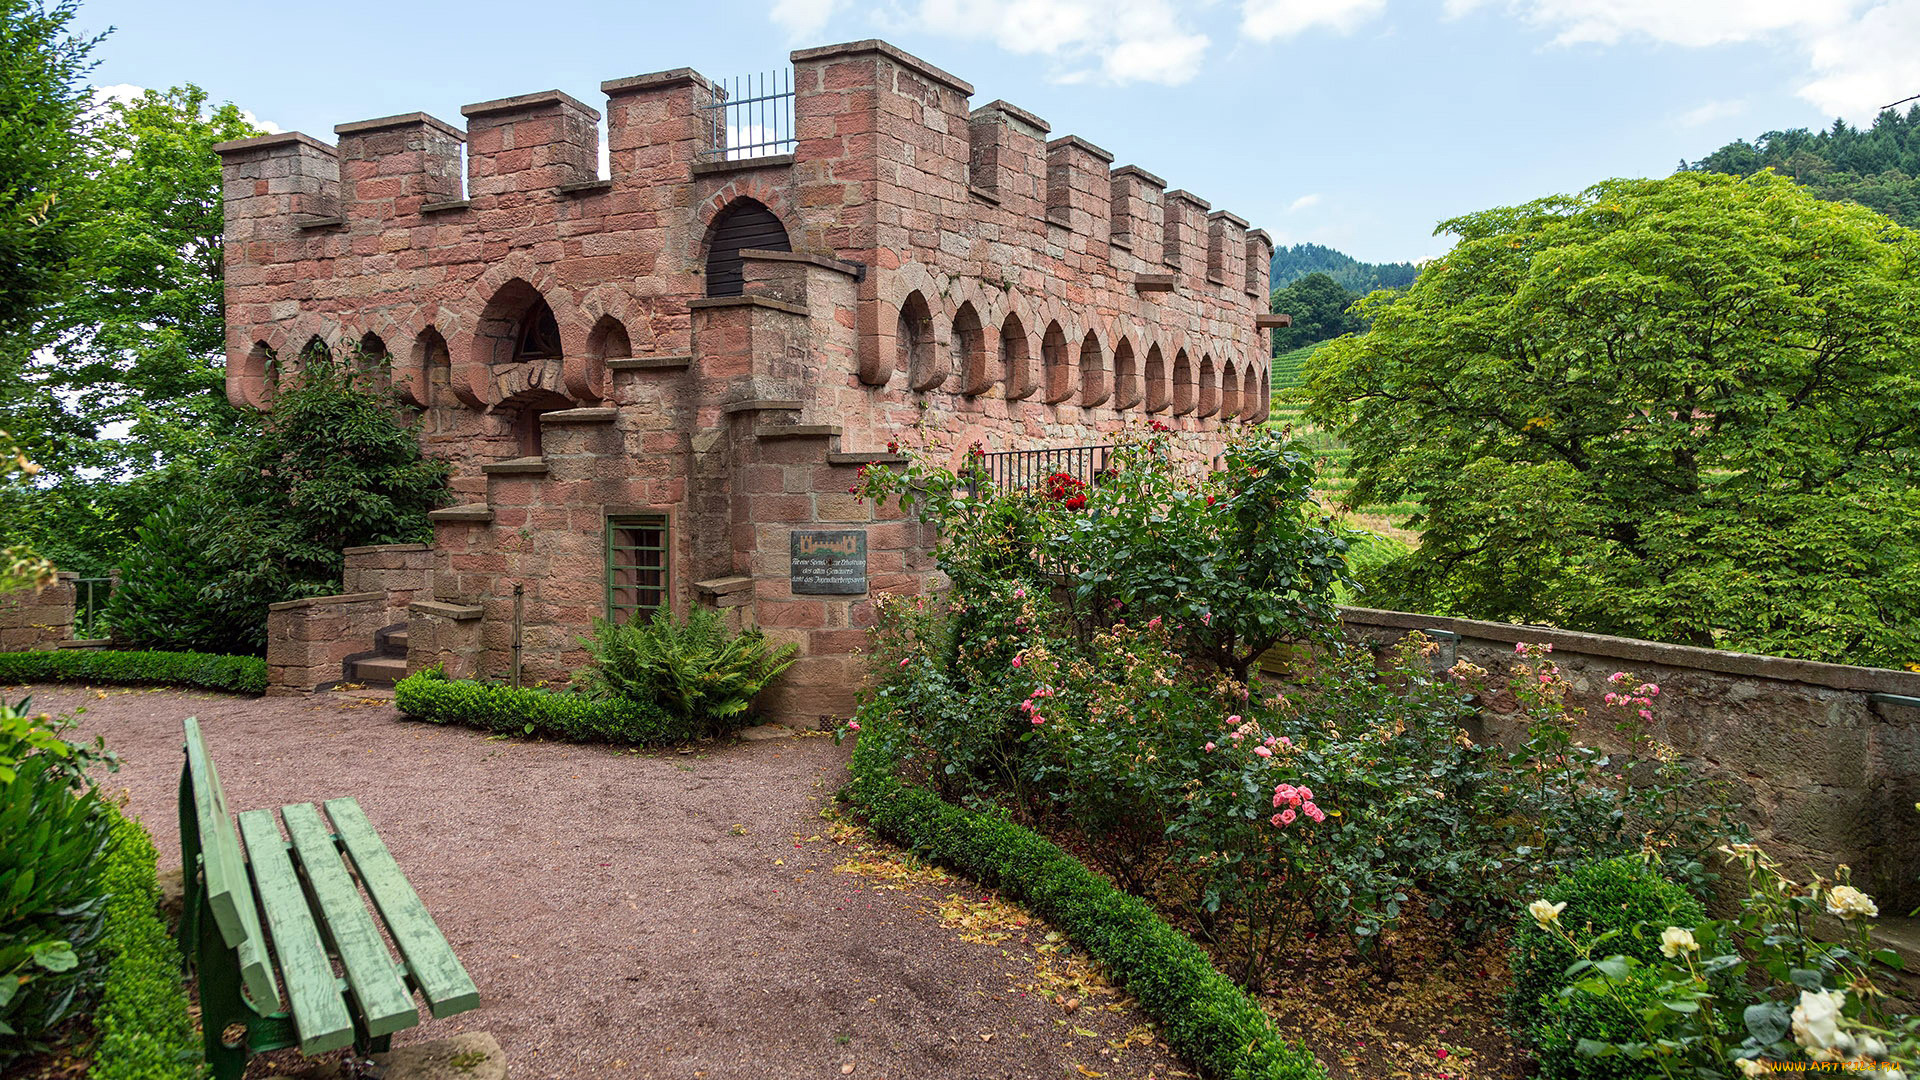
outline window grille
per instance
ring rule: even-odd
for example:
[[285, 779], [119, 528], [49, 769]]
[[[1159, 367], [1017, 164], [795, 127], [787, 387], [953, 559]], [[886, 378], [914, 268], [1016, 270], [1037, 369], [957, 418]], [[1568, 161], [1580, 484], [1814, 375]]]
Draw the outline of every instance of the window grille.
[[712, 100], [701, 106], [706, 130], [700, 155], [703, 160], [735, 161], [791, 153], [797, 145], [794, 123], [794, 93], [790, 69], [746, 75], [715, 83]]
[[645, 617], [668, 606], [669, 542], [668, 519], [663, 515], [634, 515], [608, 518], [606, 534], [607, 550], [607, 617], [611, 622], [624, 623], [638, 617]]

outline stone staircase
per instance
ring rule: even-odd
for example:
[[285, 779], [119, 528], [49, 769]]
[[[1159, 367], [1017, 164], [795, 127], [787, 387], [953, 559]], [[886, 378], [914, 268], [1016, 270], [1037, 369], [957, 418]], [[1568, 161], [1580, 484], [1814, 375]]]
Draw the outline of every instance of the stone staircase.
[[374, 651], [346, 657], [342, 673], [344, 681], [370, 687], [391, 687], [407, 675], [408, 623], [394, 623], [375, 632]]

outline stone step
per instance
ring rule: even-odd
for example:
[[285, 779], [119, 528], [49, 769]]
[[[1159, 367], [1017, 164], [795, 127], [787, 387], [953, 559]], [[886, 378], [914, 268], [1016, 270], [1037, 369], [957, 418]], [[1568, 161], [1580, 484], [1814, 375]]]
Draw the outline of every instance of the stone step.
[[384, 655], [405, 657], [408, 649], [409, 635], [407, 630], [398, 630], [387, 634], [383, 644]]
[[431, 521], [442, 522], [486, 523], [492, 521], [494, 516], [491, 507], [485, 504], [466, 504], [429, 511], [428, 516]]
[[348, 681], [369, 686], [391, 686], [407, 676], [407, 660], [403, 657], [378, 656], [350, 661], [350, 671], [345, 673]]

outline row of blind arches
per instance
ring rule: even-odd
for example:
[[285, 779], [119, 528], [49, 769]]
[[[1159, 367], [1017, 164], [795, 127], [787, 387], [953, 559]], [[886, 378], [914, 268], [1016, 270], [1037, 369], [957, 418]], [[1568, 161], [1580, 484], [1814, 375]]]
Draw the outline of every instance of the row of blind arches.
[[1251, 422], [1266, 419], [1271, 379], [1263, 364], [1218, 360], [1207, 352], [1196, 358], [1182, 347], [1169, 359], [1157, 343], [1147, 345], [1143, 355], [1128, 336], [1108, 347], [1094, 330], [1072, 343], [1058, 320], [1049, 321], [1040, 334], [1037, 353], [1029, 329], [1017, 314], [1008, 314], [997, 329], [985, 325], [973, 303], [964, 301], [953, 316], [951, 361], [940, 356], [932, 311], [924, 296], [916, 290], [900, 306], [895, 335], [895, 369], [915, 390], [928, 390], [956, 379], [958, 392], [969, 397], [999, 393], [1006, 398], [1182, 416], [1233, 418]]

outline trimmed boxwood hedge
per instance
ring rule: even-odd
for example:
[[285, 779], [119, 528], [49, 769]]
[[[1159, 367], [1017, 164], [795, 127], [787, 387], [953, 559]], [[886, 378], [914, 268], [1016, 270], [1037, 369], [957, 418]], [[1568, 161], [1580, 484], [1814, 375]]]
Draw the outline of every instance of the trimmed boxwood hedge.
[[1000, 816], [963, 809], [925, 789], [902, 783], [895, 774], [895, 763], [867, 740], [859, 741], [852, 755], [851, 801], [878, 831], [987, 885], [1000, 888], [1079, 943], [1162, 1024], [1168, 1045], [1210, 1077], [1235, 1080], [1324, 1080], [1326, 1072], [1309, 1050], [1281, 1038], [1259, 1005], [1216, 969], [1207, 953], [1183, 933], [1162, 920], [1144, 901], [1126, 894], [1043, 837]]
[[59, 650], [0, 653], [0, 684], [71, 682], [172, 685], [256, 695], [266, 692], [269, 670], [261, 657], [185, 652], [63, 649]]
[[656, 704], [621, 698], [597, 700], [578, 694], [460, 680], [448, 680], [435, 669], [408, 676], [395, 686], [394, 705], [408, 717], [439, 723], [459, 723], [510, 735], [541, 734], [573, 741], [656, 745], [690, 740], [694, 734], [686, 723], [677, 720]]
[[94, 1024], [100, 1039], [89, 1076], [96, 1080], [197, 1080], [204, 1075], [201, 1041], [188, 1010], [188, 997], [181, 978], [180, 952], [158, 913], [160, 897], [156, 876], [157, 853], [143, 826], [110, 805], [111, 837], [102, 871], [107, 900], [101, 946], [107, 955], [107, 977]]

